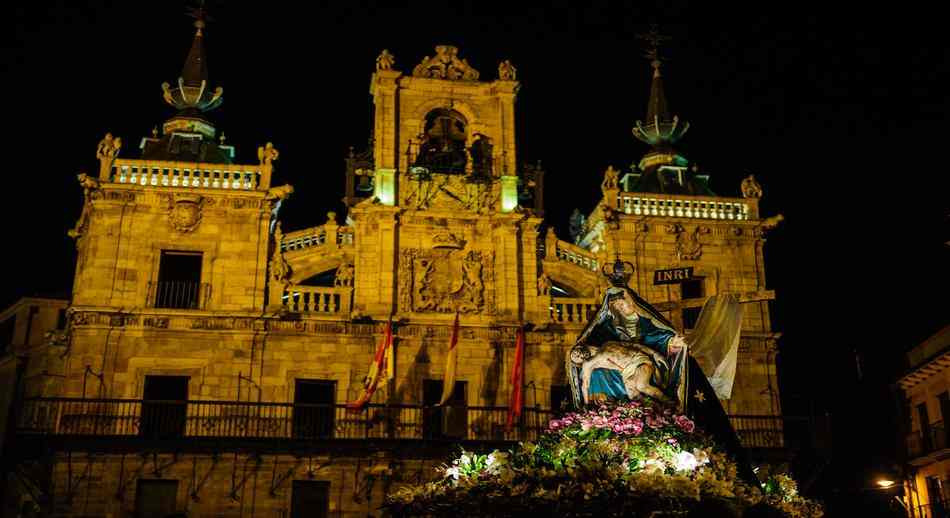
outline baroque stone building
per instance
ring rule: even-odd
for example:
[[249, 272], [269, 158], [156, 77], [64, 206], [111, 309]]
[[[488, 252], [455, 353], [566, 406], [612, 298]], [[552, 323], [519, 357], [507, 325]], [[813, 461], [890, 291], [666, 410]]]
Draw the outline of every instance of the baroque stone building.
[[[257, 164], [240, 164], [208, 113], [224, 100], [222, 88], [212, 88], [203, 48], [201, 20], [179, 81], [163, 85], [164, 98], [176, 113], [139, 146], [140, 158], [110, 134], [98, 145], [98, 174], [79, 175], [85, 205], [72, 231], [79, 255], [64, 334], [28, 359], [50, 375], [26, 379], [26, 397], [16, 407], [16, 472], [9, 474], [8, 511], [32, 500], [50, 515], [159, 516], [181, 511], [193, 516], [373, 516], [386, 492], [429, 476], [459, 442], [470, 448], [498, 447], [535, 437], [567, 398], [563, 358], [607, 285], [601, 268], [618, 258], [636, 266], [631, 286], [682, 329], [690, 330], [706, 297], [723, 292], [739, 293], [745, 308], [734, 396], [723, 403], [745, 444], [763, 454], [783, 451], [782, 415], [775, 375], [776, 339], [770, 323], [763, 253], [764, 235], [781, 217], [762, 218], [757, 207], [762, 188], [749, 176], [736, 196], [718, 196], [709, 189], [708, 176], [673, 148], [689, 127], [667, 109], [657, 60], [646, 117], [632, 132], [651, 149], [631, 172], [606, 168], [596, 208], [572, 219], [572, 237], [558, 236], [542, 221], [544, 170], [519, 163], [515, 138], [517, 71], [509, 61], [500, 62], [496, 77], [486, 78], [449, 45], [439, 46], [408, 73], [398, 70], [388, 50], [379, 55], [370, 85], [376, 115], [369, 148], [346, 158], [346, 221], [331, 212], [315, 227], [283, 229], [279, 208], [292, 192], [293, 171], [276, 171], [279, 153], [271, 143], [259, 147]], [[348, 411], [343, 404], [360, 396], [367, 371], [391, 318], [395, 340], [395, 378], [381, 387], [362, 411]], [[525, 329], [526, 409], [514, 427], [505, 426], [517, 329]], [[457, 383], [449, 406], [438, 407], [454, 315], [460, 319]]]

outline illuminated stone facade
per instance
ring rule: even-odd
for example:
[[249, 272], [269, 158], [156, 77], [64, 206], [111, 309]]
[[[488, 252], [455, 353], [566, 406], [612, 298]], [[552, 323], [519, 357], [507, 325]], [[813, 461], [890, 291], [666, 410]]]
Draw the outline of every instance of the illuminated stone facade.
[[[687, 327], [707, 296], [738, 291], [746, 304], [734, 398], [723, 402], [731, 415], [780, 416], [775, 373], [775, 333], [771, 331], [763, 256], [764, 231], [776, 222], [760, 218], [754, 190], [741, 197], [624, 190], [661, 165], [682, 176], [674, 161], [652, 158], [639, 175], [607, 171], [601, 199], [570, 241], [545, 230], [541, 219], [543, 171], [519, 164], [515, 142], [516, 71], [509, 61], [500, 63], [497, 80], [484, 80], [452, 47], [442, 46], [408, 75], [396, 70], [390, 53], [381, 54], [370, 85], [376, 111], [372, 148], [348, 159], [346, 221], [331, 213], [324, 224], [304, 229], [283, 229], [278, 208], [294, 189], [273, 184], [293, 179], [294, 171], [274, 171], [279, 152], [270, 144], [260, 147], [258, 165], [231, 164], [232, 149], [215, 139], [215, 129], [200, 111], [220, 104], [221, 96], [188, 91], [208, 79], [200, 75], [165, 96], [180, 112], [144, 145], [147, 158], [127, 159], [111, 136], [100, 145], [100, 174], [80, 177], [86, 203], [72, 234], [79, 250], [67, 338], [37, 357], [56, 376], [30, 395], [88, 399], [69, 408], [53, 401], [26, 401], [19, 427], [27, 432], [82, 437], [66, 446], [58, 442], [48, 487], [53, 515], [121, 516], [136, 508], [137, 499], [174, 494], [173, 508], [193, 516], [291, 516], [295, 490], [310, 481], [336, 516], [373, 516], [385, 493], [404, 482], [430, 477], [449, 447], [426, 439], [427, 380], [442, 380], [453, 315], [460, 313], [458, 377], [468, 417], [453, 437], [484, 445], [519, 438], [504, 429], [504, 411], [472, 409], [506, 406], [517, 328], [526, 326], [526, 406], [547, 410], [565, 395], [564, 354], [586, 322], [605, 284], [600, 268], [616, 257], [636, 265], [633, 287], [679, 326]], [[349, 414], [339, 408], [327, 433], [298, 434], [302, 380], [320, 381], [336, 405], [355, 400], [390, 316], [395, 323], [396, 379], [377, 390], [372, 402], [408, 405], [404, 408]], [[147, 385], [162, 376], [182, 383], [183, 446], [166, 448], [160, 440], [137, 442], [151, 418], [141, 400], [178, 399], [151, 395]], [[653, 285], [654, 270], [693, 267], [692, 284]], [[177, 160], [160, 152], [174, 148], [221, 160]], [[205, 104], [183, 106], [179, 90]], [[114, 442], [102, 454], [95, 436]]]
[[947, 326], [908, 352], [907, 357], [911, 368], [897, 383], [903, 393], [903, 401], [909, 427], [906, 437], [906, 468], [904, 484], [904, 502], [912, 517], [931, 517], [944, 516], [950, 506], [950, 445], [948, 445], [947, 418], [950, 414], [950, 326]]

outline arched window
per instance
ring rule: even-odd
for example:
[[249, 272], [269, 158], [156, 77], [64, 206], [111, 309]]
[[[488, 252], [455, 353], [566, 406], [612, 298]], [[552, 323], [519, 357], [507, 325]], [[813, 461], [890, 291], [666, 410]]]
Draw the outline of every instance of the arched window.
[[468, 159], [466, 151], [467, 123], [463, 116], [456, 111], [443, 108], [439, 108], [427, 113], [425, 120], [425, 125], [419, 150], [413, 165], [426, 168], [429, 172], [463, 174], [465, 170]]

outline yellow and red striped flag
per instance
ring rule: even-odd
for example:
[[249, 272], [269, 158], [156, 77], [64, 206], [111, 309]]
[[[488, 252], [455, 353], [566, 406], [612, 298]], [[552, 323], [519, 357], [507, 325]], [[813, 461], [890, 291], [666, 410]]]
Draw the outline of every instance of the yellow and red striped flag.
[[385, 337], [377, 349], [373, 361], [370, 366], [369, 372], [364, 380], [363, 394], [354, 402], [347, 403], [346, 407], [350, 410], [361, 410], [369, 401], [377, 389], [380, 380], [384, 379], [389, 380], [394, 378], [394, 370], [392, 324], [392, 319], [390, 318], [387, 324]]
[[439, 406], [444, 405], [451, 397], [453, 393], [455, 385], [456, 371], [458, 354], [457, 347], [459, 328], [459, 315], [456, 313], [449, 345], [446, 357], [446, 366], [445, 375], [443, 383], [443, 392]]
[[521, 417], [523, 406], [524, 364], [524, 350], [525, 344], [524, 329], [519, 327], [517, 335], [515, 354], [511, 377], [511, 395], [508, 412], [506, 425], [506, 429], [510, 430], [515, 421]]

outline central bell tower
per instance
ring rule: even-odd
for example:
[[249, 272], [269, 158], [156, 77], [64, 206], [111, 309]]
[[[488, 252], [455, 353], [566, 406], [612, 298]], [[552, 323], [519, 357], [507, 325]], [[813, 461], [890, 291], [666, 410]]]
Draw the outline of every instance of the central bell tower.
[[[378, 56], [370, 87], [375, 109], [373, 136], [369, 152], [347, 159], [347, 200], [357, 233], [356, 270], [362, 272], [354, 294], [354, 310], [376, 318], [396, 314], [416, 321], [450, 319], [455, 312], [471, 323], [521, 322], [526, 318], [523, 291], [534, 292], [535, 247], [542, 172], [536, 167], [526, 174], [517, 167], [514, 106], [519, 88], [515, 67], [507, 60], [500, 62], [496, 80], [485, 81], [454, 46], [438, 45], [433, 56], [425, 56], [408, 75], [394, 68], [395, 59], [386, 49]], [[353, 194], [362, 189], [362, 198]]]

